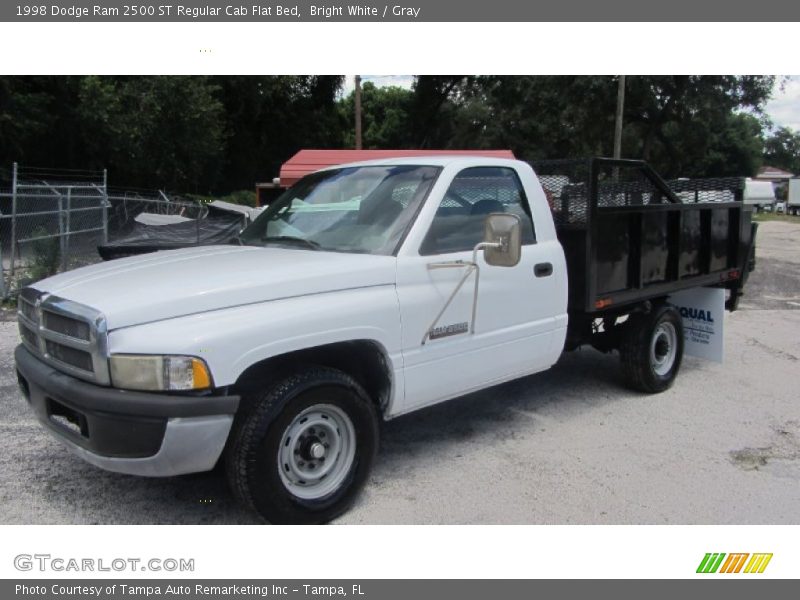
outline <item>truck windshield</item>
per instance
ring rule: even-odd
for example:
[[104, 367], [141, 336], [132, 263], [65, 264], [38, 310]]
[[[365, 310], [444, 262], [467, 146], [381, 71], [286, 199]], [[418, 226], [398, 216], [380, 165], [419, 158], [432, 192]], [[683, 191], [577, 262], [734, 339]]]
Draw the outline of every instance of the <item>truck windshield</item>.
[[272, 203], [241, 235], [241, 243], [248, 245], [277, 245], [307, 249], [386, 255], [393, 254], [439, 173], [439, 168], [427, 166], [402, 165], [354, 167], [323, 171], [304, 177]]

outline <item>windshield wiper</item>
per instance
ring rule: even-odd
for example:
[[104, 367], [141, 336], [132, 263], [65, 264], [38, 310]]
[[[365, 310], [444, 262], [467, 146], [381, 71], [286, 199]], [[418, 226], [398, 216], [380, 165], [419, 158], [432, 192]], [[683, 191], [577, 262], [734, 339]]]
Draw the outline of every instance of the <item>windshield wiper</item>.
[[320, 244], [311, 240], [293, 236], [264, 236], [261, 241], [264, 242], [293, 243], [298, 243], [314, 250], [320, 250], [321, 248]]

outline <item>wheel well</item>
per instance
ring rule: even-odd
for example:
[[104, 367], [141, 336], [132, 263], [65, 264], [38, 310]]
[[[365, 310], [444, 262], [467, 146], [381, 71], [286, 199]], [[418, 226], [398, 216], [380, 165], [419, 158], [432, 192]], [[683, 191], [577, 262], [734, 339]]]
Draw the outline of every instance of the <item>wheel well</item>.
[[[646, 300], [633, 304], [607, 310], [600, 313], [580, 313], [571, 315], [568, 324], [567, 338], [565, 342], [565, 351], [572, 351], [585, 344], [590, 345], [602, 352], [610, 352], [618, 349], [621, 341], [622, 325], [628, 318], [640, 314], [646, 314], [668, 301], [667, 295]], [[599, 322], [602, 322], [602, 329], [597, 328]]]
[[352, 340], [303, 349], [265, 359], [250, 366], [240, 375], [234, 387], [243, 392], [255, 389], [278, 376], [282, 376], [301, 365], [310, 365], [325, 366], [337, 369], [346, 373], [358, 381], [381, 412], [385, 410], [391, 397], [392, 381], [391, 371], [387, 355], [381, 345], [371, 340]]

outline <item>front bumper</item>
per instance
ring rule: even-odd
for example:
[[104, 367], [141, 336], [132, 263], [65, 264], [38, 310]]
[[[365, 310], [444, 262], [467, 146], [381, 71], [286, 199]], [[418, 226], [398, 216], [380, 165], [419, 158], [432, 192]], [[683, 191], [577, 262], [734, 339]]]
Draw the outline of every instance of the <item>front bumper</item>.
[[53, 435], [84, 460], [106, 470], [122, 473], [147, 476], [169, 476], [209, 470], [213, 468], [225, 445], [239, 402], [239, 396], [195, 396], [134, 392], [99, 386], [79, 380], [56, 370], [39, 360], [22, 344], [14, 351], [20, 387], [39, 420]]

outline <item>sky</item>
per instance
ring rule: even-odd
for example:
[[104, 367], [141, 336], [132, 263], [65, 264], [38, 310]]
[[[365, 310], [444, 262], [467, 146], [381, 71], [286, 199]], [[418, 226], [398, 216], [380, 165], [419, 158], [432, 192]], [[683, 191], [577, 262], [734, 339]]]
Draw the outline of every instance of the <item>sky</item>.
[[777, 83], [773, 93], [773, 98], [766, 104], [765, 111], [777, 127], [786, 126], [800, 132], [800, 76], [796, 75], [790, 77], [783, 85], [783, 91]]
[[[765, 111], [776, 127], [787, 126], [800, 133], [800, 75], [794, 75], [785, 80], [780, 76], [773, 91], [773, 98], [766, 104]], [[409, 89], [413, 82], [413, 75], [362, 75], [362, 81], [369, 81], [380, 87], [393, 85]], [[346, 76], [343, 94], [348, 95], [354, 88], [354, 75]]]
[[[368, 81], [374, 84], [378, 87], [395, 86], [401, 87], [406, 89], [410, 89], [413, 83], [414, 75], [362, 75], [362, 83]], [[346, 75], [344, 87], [342, 94], [346, 96], [354, 89], [354, 75]]]

